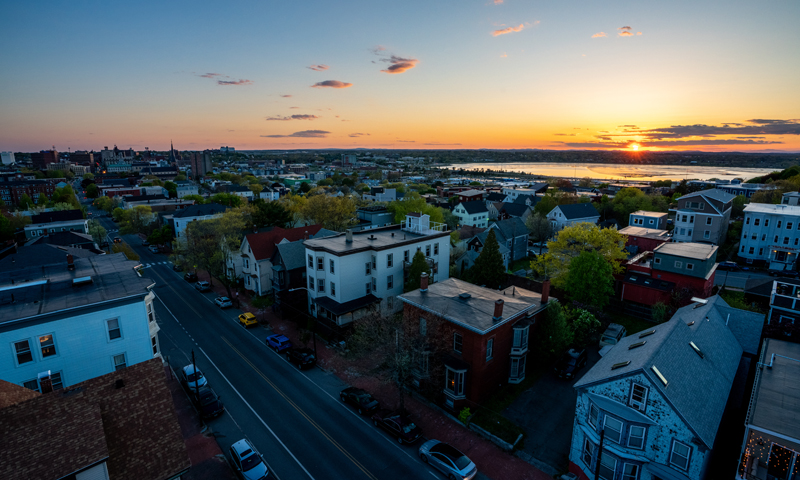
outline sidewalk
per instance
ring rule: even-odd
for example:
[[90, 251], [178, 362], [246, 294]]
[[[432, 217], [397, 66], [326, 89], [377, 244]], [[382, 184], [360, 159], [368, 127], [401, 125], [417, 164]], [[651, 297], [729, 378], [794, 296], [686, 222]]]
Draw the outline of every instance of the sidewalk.
[[[420, 426], [429, 438], [435, 438], [453, 445], [467, 455], [476, 465], [480, 473], [493, 480], [553, 480], [551, 476], [544, 473], [525, 461], [505, 452], [496, 446], [447, 416], [410, 396], [406, 395], [404, 400], [405, 408], [412, 413], [415, 423]], [[383, 405], [398, 406], [399, 400], [398, 390], [392, 382], [370, 374], [369, 360], [353, 361], [342, 358], [318, 338], [317, 340], [318, 366], [335, 375], [348, 384], [369, 391]], [[249, 296], [240, 294], [241, 310], [253, 313], [275, 333], [280, 333], [286, 336], [296, 345], [302, 345], [299, 326], [291, 321], [281, 319], [270, 309], [265, 310], [262, 317], [258, 310], [249, 305]], [[216, 281], [213, 288], [218, 294], [227, 295], [224, 288]]]

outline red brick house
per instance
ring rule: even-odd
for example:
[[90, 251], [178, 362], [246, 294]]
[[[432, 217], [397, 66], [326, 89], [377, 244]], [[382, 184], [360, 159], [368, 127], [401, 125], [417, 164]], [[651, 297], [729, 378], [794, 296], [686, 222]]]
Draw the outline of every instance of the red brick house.
[[619, 230], [619, 233], [627, 236], [626, 243], [626, 247], [636, 247], [635, 253], [647, 251], [652, 251], [660, 245], [671, 241], [671, 237], [667, 236], [668, 230], [663, 230], [647, 228], [635, 226], [629, 226]]
[[[418, 383], [440, 381], [442, 390], [445, 406], [455, 411], [483, 402], [500, 387], [508, 383], [520, 383], [525, 377], [529, 340], [548, 301], [549, 283], [545, 285], [541, 294], [515, 287], [499, 290], [481, 287], [453, 278], [429, 285], [427, 277], [424, 273], [420, 289], [405, 293], [398, 297], [404, 304], [404, 319], [407, 324], [419, 325], [421, 335], [446, 335], [443, 351], [431, 358], [425, 357], [416, 375]], [[430, 362], [443, 362], [443, 378], [433, 378], [428, 375]], [[428, 331], [428, 326], [439, 328], [438, 332]]]

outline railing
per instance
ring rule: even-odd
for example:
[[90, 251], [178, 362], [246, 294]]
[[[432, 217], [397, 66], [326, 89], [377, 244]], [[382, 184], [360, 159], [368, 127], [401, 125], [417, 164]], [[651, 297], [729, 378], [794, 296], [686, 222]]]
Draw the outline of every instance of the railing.
[[443, 223], [426, 221], [421, 219], [418, 217], [410, 217], [416, 219], [409, 221], [408, 219], [401, 222], [401, 230], [413, 233], [422, 234], [422, 235], [448, 231], [447, 230], [447, 225]]

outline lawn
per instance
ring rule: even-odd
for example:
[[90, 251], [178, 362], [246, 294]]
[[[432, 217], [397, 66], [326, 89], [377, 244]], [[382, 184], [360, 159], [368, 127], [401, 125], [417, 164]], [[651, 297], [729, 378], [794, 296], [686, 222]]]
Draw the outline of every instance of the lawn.
[[611, 322], [619, 324], [625, 327], [628, 335], [639, 332], [657, 325], [655, 322], [618, 313], [608, 312], [607, 315]]
[[530, 264], [534, 257], [525, 257], [527, 258], [520, 259], [515, 261], [509, 265], [509, 271], [515, 272], [521, 269], [526, 270], [531, 269]]

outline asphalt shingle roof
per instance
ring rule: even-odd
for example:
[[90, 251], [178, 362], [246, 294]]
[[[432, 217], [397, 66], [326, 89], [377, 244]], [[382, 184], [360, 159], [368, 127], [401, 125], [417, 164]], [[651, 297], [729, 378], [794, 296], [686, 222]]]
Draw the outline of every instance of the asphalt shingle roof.
[[267, 232], [249, 234], [245, 236], [257, 262], [258, 261], [271, 258], [275, 251], [276, 247], [281, 241], [285, 239], [291, 242], [304, 239], [306, 231], [311, 238], [322, 229], [321, 224], [285, 229], [277, 227]]
[[690, 193], [681, 197], [682, 199], [691, 198], [698, 196], [703, 196], [717, 200], [723, 203], [727, 203], [737, 196], [726, 192], [723, 190], [714, 188], [696, 192]]
[[561, 205], [555, 208], [560, 208], [563, 215], [569, 220], [583, 218], [599, 217], [599, 214], [595, 208], [589, 203], [580, 203], [576, 204], [571, 204]]
[[497, 211], [504, 212], [510, 216], [515, 217], [519, 217], [523, 216], [528, 209], [531, 208], [524, 204], [512, 203], [503, 203], [500, 208], [499, 207]]
[[467, 212], [467, 213], [471, 215], [481, 213], [488, 212], [488, 209], [484, 201], [471, 201], [467, 202], [461, 202], [460, 204]]
[[208, 204], [198, 204], [192, 205], [184, 209], [178, 211], [173, 214], [173, 218], [185, 218], [207, 216], [225, 212], [230, 207], [215, 203], [210, 203]]
[[525, 223], [520, 218], [511, 218], [494, 222], [493, 227], [501, 233], [505, 240], [507, 240], [517, 236], [526, 235], [529, 233]]

